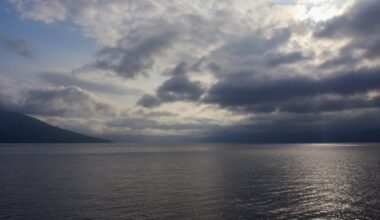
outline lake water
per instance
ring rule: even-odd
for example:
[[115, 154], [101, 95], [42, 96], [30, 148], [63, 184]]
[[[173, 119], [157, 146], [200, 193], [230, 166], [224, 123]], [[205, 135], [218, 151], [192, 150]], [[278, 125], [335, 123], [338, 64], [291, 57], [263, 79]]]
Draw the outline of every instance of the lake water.
[[257, 145], [158, 145], [105, 144], [85, 145], [17, 145], [1, 144], [0, 149], [0, 219], [292, 219], [296, 218], [303, 219], [380, 219], [380, 144], [337, 144]]

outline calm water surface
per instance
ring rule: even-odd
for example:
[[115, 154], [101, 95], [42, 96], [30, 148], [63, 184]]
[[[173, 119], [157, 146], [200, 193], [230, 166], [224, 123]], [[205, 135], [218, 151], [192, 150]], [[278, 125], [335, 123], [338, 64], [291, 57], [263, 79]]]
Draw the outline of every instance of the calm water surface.
[[380, 219], [380, 145], [375, 144], [273, 145], [126, 145], [116, 144], [94, 145], [10, 145], [2, 144], [0, 148], [0, 219], [295, 219]]

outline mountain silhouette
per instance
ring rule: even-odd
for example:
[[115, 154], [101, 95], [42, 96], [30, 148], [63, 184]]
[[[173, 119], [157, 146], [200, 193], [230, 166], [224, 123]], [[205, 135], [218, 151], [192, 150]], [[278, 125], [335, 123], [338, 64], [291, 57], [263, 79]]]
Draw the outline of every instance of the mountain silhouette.
[[77, 133], [56, 127], [43, 122], [39, 120], [20, 113], [5, 111], [0, 109], [0, 143], [107, 143], [111, 141], [103, 139], [88, 136]]

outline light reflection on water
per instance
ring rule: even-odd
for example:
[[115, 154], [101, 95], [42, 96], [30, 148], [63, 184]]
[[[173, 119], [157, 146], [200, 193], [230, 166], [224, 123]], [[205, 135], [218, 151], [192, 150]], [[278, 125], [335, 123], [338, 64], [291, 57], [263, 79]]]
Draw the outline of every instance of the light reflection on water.
[[124, 145], [109, 144], [107, 145], [0, 145], [0, 219], [174, 219], [287, 219], [291, 218], [354, 219], [380, 219], [379, 173], [380, 169], [380, 146], [375, 144], [271, 145]]

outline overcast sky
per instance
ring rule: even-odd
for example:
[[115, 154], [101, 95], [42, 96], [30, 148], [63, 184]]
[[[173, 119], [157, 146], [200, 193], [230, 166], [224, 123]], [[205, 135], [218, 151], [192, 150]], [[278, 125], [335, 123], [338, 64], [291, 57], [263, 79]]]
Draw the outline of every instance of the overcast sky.
[[372, 141], [380, 138], [380, 0], [158, 0], [0, 0], [0, 108], [24, 113], [60, 127], [88, 134], [110, 138], [117, 141], [224, 141], [252, 142], [315, 141]]

